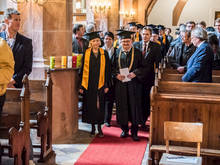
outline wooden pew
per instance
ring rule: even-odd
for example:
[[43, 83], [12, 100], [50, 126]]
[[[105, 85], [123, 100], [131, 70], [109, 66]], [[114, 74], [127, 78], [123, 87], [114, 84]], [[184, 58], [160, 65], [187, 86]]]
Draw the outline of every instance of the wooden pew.
[[52, 157], [56, 154], [54, 152], [52, 149], [52, 81], [50, 76], [50, 72], [48, 70], [46, 80], [30, 80], [30, 89], [31, 93], [30, 98], [30, 107], [31, 115], [35, 114], [34, 115], [30, 121], [31, 128], [33, 129], [37, 129], [37, 136], [41, 138], [41, 143], [42, 144], [38, 145], [36, 144], [32, 146], [35, 148], [39, 148], [41, 149], [39, 162], [46, 162]]
[[[1, 117], [0, 130], [1, 156], [8, 156], [14, 158], [14, 164], [17, 165], [21, 165], [23, 164], [28, 165], [29, 163], [30, 145], [30, 133], [29, 116], [30, 96], [28, 79], [27, 75], [25, 75], [23, 81], [24, 84], [22, 89], [7, 89], [6, 94], [6, 99], [5, 104], [3, 108], [3, 113]], [[4, 111], [6, 110], [4, 109], [8, 110], [10, 111]]]
[[[161, 152], [165, 152], [164, 131], [164, 121], [191, 122], [199, 122], [203, 123], [204, 127], [203, 141], [201, 145], [201, 154], [204, 158], [203, 159], [204, 165], [220, 164], [220, 131], [219, 127], [220, 123], [219, 117], [220, 119], [220, 83], [190, 83], [186, 82], [164, 81], [160, 81], [152, 88], [151, 95], [151, 99], [150, 140], [149, 144], [150, 148], [149, 157], [149, 164], [153, 163], [158, 162]], [[179, 143], [175, 142], [172, 144], [182, 146], [180, 147], [172, 148], [172, 153], [176, 153], [195, 154], [197, 149], [191, 145], [188, 145], [184, 143]]]

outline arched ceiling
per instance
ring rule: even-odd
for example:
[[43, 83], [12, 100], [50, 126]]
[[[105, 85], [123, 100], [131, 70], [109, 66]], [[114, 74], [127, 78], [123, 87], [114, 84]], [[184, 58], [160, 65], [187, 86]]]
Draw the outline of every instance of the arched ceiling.
[[174, 26], [178, 26], [177, 25], [179, 21], [180, 16], [184, 7], [188, 1], [189, 0], [178, 0], [178, 1], [173, 11], [172, 25]]
[[150, 13], [152, 10], [157, 1], [158, 0], [146, 0], [145, 7], [146, 5], [145, 10], [145, 22], [147, 25], [148, 21], [148, 17], [150, 14]]

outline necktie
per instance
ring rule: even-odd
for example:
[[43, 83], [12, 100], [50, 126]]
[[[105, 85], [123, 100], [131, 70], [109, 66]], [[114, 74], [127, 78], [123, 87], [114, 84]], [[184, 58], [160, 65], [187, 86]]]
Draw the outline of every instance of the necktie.
[[142, 55], [145, 55], [146, 51], [146, 47], [147, 43], [144, 43], [143, 52], [142, 50]]

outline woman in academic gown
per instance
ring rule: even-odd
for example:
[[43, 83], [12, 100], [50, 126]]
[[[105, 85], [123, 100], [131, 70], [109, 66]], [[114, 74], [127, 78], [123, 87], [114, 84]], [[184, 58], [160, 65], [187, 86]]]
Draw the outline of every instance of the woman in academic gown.
[[110, 63], [108, 53], [98, 46], [102, 45], [101, 44], [101, 41], [99, 36], [99, 32], [92, 32], [90, 33], [86, 33], [85, 35], [90, 42], [91, 47], [86, 50], [84, 56], [83, 54], [81, 73], [80, 71], [81, 82], [80, 93], [83, 94], [83, 104], [82, 117], [82, 121], [88, 123], [92, 125], [91, 135], [95, 135], [95, 124], [99, 125], [98, 126], [99, 137], [104, 137], [103, 133], [101, 129], [101, 125], [104, 123], [105, 105], [104, 99], [105, 93], [107, 93], [109, 89], [108, 84], [109, 84], [110, 74]]

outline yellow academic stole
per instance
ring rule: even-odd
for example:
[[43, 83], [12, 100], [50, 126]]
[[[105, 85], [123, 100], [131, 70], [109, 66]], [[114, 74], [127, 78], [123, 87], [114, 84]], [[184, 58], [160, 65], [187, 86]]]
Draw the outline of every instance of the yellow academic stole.
[[[89, 73], [90, 56], [91, 54], [91, 48], [88, 48], [85, 53], [84, 64], [83, 70], [82, 83], [81, 85], [87, 90], [88, 89]], [[100, 71], [99, 80], [98, 89], [102, 88], [104, 86], [105, 76], [105, 59], [104, 50], [101, 48], [99, 48], [100, 54], [101, 52], [100, 63]]]
[[163, 44], [166, 44], [166, 35], [164, 33], [162, 36], [163, 38], [163, 42], [162, 40]]
[[135, 38], [136, 36], [135, 41], [135, 42], [139, 42], [139, 32], [136, 32]]
[[117, 48], [117, 44], [118, 40], [115, 40], [113, 46], [115, 48]]

